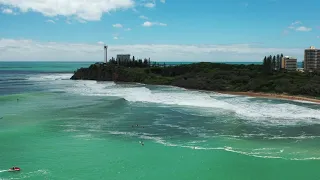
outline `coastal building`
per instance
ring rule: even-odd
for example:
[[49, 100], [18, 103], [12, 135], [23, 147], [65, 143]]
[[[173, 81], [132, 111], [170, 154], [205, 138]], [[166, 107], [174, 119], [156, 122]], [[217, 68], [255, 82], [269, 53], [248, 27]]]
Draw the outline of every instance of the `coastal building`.
[[309, 47], [311, 48], [305, 49], [304, 58], [304, 69], [307, 73], [308, 70], [309, 72], [312, 71], [319, 69], [320, 69], [320, 49], [317, 49], [313, 46]]
[[285, 57], [282, 57], [280, 60], [280, 67], [281, 69], [285, 69]]
[[288, 56], [284, 56], [281, 60], [281, 67], [286, 70], [289, 71], [296, 71], [297, 69], [297, 58], [292, 57]]
[[118, 64], [123, 62], [127, 62], [131, 61], [130, 56], [130, 54], [118, 54], [117, 56], [117, 60]]

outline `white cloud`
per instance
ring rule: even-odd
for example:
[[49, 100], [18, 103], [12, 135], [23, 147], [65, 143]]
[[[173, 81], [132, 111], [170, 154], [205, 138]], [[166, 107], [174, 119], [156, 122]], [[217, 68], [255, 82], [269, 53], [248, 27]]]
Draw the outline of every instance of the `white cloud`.
[[143, 5], [146, 7], [149, 8], [153, 8], [157, 5], [154, 3], [147, 3]]
[[111, 26], [113, 26], [113, 27], [117, 28], [121, 28], [124, 27], [120, 24], [115, 24]]
[[74, 16], [75, 17], [87, 21], [96, 21], [101, 19], [103, 13], [107, 13], [111, 11], [115, 11], [121, 9], [126, 9], [134, 7], [136, 1], [132, 0], [89, 0], [91, 1], [83, 0], [0, 0], [0, 5], [10, 6], [18, 8], [22, 12], [26, 12], [30, 11], [42, 13], [45, 16], [52, 17], [60, 15], [70, 17]]
[[147, 21], [143, 23], [142, 26], [147, 27], [149, 27], [153, 25], [151, 22]]
[[6, 8], [2, 10], [2, 13], [7, 14], [14, 14], [13, 10], [8, 8]]
[[104, 45], [105, 43], [101, 41], [98, 41], [97, 44]]
[[125, 31], [131, 31], [131, 28], [126, 28]]
[[[297, 57], [301, 60], [304, 52], [304, 48], [272, 48], [262, 47], [255, 44], [241, 44], [219, 45], [188, 45], [144, 44], [122, 45], [115, 45], [109, 44], [109, 55], [114, 57], [120, 53], [129, 53], [140, 58], [149, 57], [153, 60], [160, 61], [229, 61], [261, 61], [265, 55], [281, 53], [288, 55]], [[0, 39], [0, 61], [32, 61], [36, 60], [47, 61], [54, 61], [58, 60], [65, 61], [99, 61], [103, 60], [103, 44], [99, 43], [94, 43], [90, 44], [84, 43], [69, 43], [47, 42], [43, 42], [21, 39]], [[117, 36], [116, 35], [117, 39], [122, 39]]]
[[161, 3], [166, 3], [166, 0], [160, 0]]
[[299, 31], [307, 32], [312, 31], [312, 28], [307, 27], [305, 26], [301, 26], [303, 23], [300, 21], [296, 21], [292, 23], [290, 24], [292, 25], [288, 26], [288, 27], [287, 33], [289, 32], [288, 30], [292, 30]]
[[156, 26], [154, 25], [162, 26], [166, 26], [168, 25], [164, 23], [154, 22], [147, 21], [143, 23], [142, 26], [147, 27]]
[[308, 32], [312, 30], [312, 28], [310, 28], [303, 26], [299, 26], [301, 27], [297, 27], [295, 30], [297, 31], [301, 31]]
[[291, 22], [291, 26], [302, 24], [302, 22], [300, 21], [296, 21], [292, 23]]
[[144, 19], [148, 19], [148, 17], [142, 15], [140, 16], [139, 17], [139, 18]]
[[114, 37], [113, 38], [113, 39], [118, 40], [118, 37], [116, 36]]
[[46, 22], [55, 24], [55, 21], [51, 20], [46, 20]]
[[167, 26], [167, 24], [163, 23], [158, 23], [158, 25], [163, 26]]

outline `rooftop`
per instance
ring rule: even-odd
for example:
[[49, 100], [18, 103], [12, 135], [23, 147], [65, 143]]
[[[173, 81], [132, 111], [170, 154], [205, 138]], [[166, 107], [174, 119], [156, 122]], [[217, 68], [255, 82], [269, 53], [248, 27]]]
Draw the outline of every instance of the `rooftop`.
[[130, 54], [117, 54], [117, 56], [130, 56]]
[[306, 50], [316, 50], [315, 46], [311, 46]]
[[284, 56], [284, 58], [289, 59], [297, 59], [297, 58], [290, 56]]

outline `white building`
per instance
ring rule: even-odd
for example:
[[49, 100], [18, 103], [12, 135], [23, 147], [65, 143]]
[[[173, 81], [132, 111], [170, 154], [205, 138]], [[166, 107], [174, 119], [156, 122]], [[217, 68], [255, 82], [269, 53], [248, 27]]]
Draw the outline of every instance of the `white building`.
[[281, 63], [283, 68], [289, 71], [296, 71], [297, 69], [297, 58], [292, 57], [288, 56], [287, 56], [283, 57], [283, 58]]
[[105, 63], [108, 63], [108, 55], [107, 57], [108, 46], [105, 45], [104, 48], [104, 59]]

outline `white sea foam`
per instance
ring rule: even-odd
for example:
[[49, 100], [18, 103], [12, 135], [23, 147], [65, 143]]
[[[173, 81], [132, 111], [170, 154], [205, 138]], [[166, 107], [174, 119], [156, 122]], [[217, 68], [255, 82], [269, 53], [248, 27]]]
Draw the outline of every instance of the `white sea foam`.
[[[262, 123], [268, 125], [276, 125], [280, 124], [287, 125], [295, 125], [301, 123], [315, 123], [320, 124], [320, 110], [303, 106], [303, 104], [297, 105], [288, 101], [283, 102], [263, 100], [258, 102], [244, 96], [230, 95], [198, 91], [179, 90], [175, 87], [171, 92], [166, 85], [164, 92], [159, 87], [155, 90], [150, 90], [144, 85], [137, 85], [133, 86], [125, 85], [118, 85], [113, 82], [107, 82], [85, 81], [80, 80], [69, 82], [63, 86], [61, 90], [86, 96], [112, 96], [121, 97], [130, 102], [137, 102], [156, 103], [161, 105], [165, 105], [183, 107], [192, 107], [198, 111], [203, 116], [208, 116], [217, 115], [217, 113], [233, 113], [240, 118], [249, 120], [256, 123]], [[39, 80], [44, 81], [55, 80], [60, 81], [63, 79], [70, 78], [71, 74], [52, 74], [33, 77], [33, 80]]]
[[286, 139], [298, 139], [296, 140], [311, 139], [320, 138], [320, 136], [308, 136], [300, 135], [302, 136], [292, 137], [278, 136], [266, 138], [269, 139], [275, 140]]
[[95, 140], [99, 140], [100, 141], [105, 139], [97, 137], [96, 137], [91, 134], [85, 133], [87, 134], [82, 134], [74, 135], [73, 138], [74, 138], [87, 141]]
[[59, 73], [51, 73], [53, 74], [48, 74], [32, 75], [27, 78], [27, 79], [31, 81], [46, 81], [63, 80], [69, 80], [72, 76], [74, 74], [66, 73], [61, 74]]
[[125, 132], [113, 131], [108, 132], [111, 134], [123, 135], [133, 137], [137, 137], [141, 139], [150, 140], [156, 143], [164, 145], [164, 146], [182, 148], [186, 148], [196, 150], [217, 150], [240, 154], [259, 158], [274, 159], [296, 160], [320, 160], [320, 157], [293, 158], [287, 157], [281, 155], [284, 151], [283, 149], [267, 148], [251, 149], [244, 150], [240, 148], [236, 148], [228, 146], [220, 147], [201, 147], [203, 146], [193, 144], [193, 143], [197, 143], [206, 142], [204, 141], [196, 141], [188, 143], [186, 143], [191, 145], [178, 144], [170, 142], [167, 141], [160, 137], [154, 137], [147, 134], [140, 135], [139, 133]]
[[292, 100], [292, 101], [301, 103], [310, 104], [319, 104], [320, 105], [319, 103], [315, 102], [308, 101], [300, 100]]
[[[229, 96], [229, 98], [215, 99], [215, 97], [219, 97], [219, 94], [194, 91], [158, 91], [152, 91], [144, 86], [136, 87], [123, 87], [120, 85], [116, 85], [112, 83], [97, 83], [93, 81], [83, 81], [77, 84], [77, 87], [73, 89], [68, 89], [73, 92], [84, 95], [101, 96], [115, 96], [122, 97], [131, 102], [144, 102], [171, 105], [186, 106], [200, 108], [206, 108], [201, 110], [210, 111], [220, 109], [231, 112], [235, 112], [237, 116], [254, 121], [259, 121], [264, 120], [271, 124], [295, 124], [301, 122], [301, 121], [309, 123], [320, 123], [320, 110], [310, 108], [289, 103], [271, 103], [266, 100], [260, 102], [250, 101], [250, 98], [246, 98], [239, 96]], [[229, 95], [221, 95], [225, 97]]]

